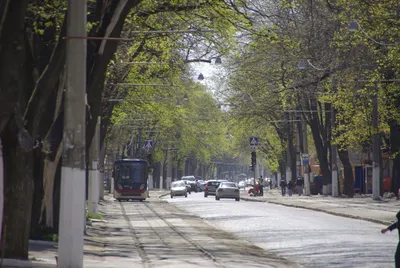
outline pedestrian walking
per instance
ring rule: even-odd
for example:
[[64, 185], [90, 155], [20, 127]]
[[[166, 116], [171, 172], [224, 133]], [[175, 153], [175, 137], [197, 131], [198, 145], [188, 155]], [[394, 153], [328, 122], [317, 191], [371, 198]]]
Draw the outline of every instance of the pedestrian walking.
[[288, 195], [291, 196], [292, 196], [292, 192], [293, 192], [294, 185], [292, 181], [289, 181], [288, 186], [287, 184], [288, 190]]
[[297, 179], [296, 186], [297, 184], [297, 192], [299, 195], [300, 197], [303, 193], [304, 179], [304, 178], [300, 176]]
[[384, 234], [388, 231], [393, 231], [394, 229], [398, 229], [399, 235], [399, 240], [395, 254], [395, 258], [394, 256], [395, 262], [395, 266], [396, 268], [400, 268], [400, 227], [399, 223], [400, 217], [400, 211], [399, 211], [396, 216], [396, 217], [398, 220], [394, 223], [389, 226], [388, 227], [381, 230], [381, 233]]
[[259, 183], [259, 195], [262, 196], [263, 196], [264, 192], [264, 182], [262, 176], [260, 176]]
[[285, 196], [286, 194], [286, 183], [285, 179], [281, 179], [280, 184], [281, 189], [282, 193], [282, 196]]

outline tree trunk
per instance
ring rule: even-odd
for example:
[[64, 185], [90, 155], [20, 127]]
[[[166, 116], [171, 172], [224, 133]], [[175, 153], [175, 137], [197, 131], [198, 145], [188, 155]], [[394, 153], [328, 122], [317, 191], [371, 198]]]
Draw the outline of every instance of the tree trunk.
[[62, 152], [62, 141], [57, 150], [55, 159], [52, 162], [50, 159], [46, 158], [44, 162], [43, 183], [44, 193], [41, 209], [40, 219], [39, 222], [42, 220], [43, 214], [45, 210], [45, 223], [46, 227], [53, 228], [53, 195], [54, 185], [57, 169]]
[[348, 196], [349, 197], [353, 197], [354, 195], [354, 185], [353, 172], [348, 153], [348, 150], [340, 149], [340, 146], [338, 146], [338, 153], [340, 160], [342, 163], [344, 167], [344, 185], [343, 194]]
[[[118, 42], [104, 40], [100, 42], [91, 42], [88, 46], [88, 54], [90, 58], [88, 60], [88, 78], [89, 84], [87, 90], [88, 98], [88, 102], [90, 109], [88, 113], [88, 122], [86, 132], [86, 144], [89, 149], [96, 129], [97, 118], [101, 115], [101, 102], [104, 86], [104, 82], [106, 78], [106, 72], [109, 62], [113, 58], [118, 46]], [[107, 12], [100, 23], [101, 27], [99, 30], [100, 36], [111, 37], [120, 37], [127, 16], [132, 8], [139, 4], [140, 1], [136, 0], [121, 0], [110, 9], [110, 13]]]
[[30, 231], [30, 239], [40, 239], [43, 235], [43, 227], [40, 222], [40, 216], [41, 212], [40, 205], [42, 201], [43, 197], [43, 181], [42, 177], [43, 171], [43, 154], [38, 150], [33, 152], [34, 156], [34, 161], [33, 159], [34, 164], [33, 173], [34, 187], [32, 207], [32, 213]]
[[32, 176], [33, 162], [32, 152], [26, 152], [19, 146], [16, 131], [16, 126], [9, 124], [2, 136], [3, 143], [5, 186], [4, 220], [3, 225], [3, 238], [5, 242], [2, 254], [5, 258], [28, 259], [29, 238], [33, 195], [33, 180]]
[[327, 157], [326, 148], [324, 148], [324, 146], [320, 133], [319, 128], [319, 124], [317, 118], [313, 117], [310, 121], [310, 126], [312, 133], [313, 138], [320, 166], [321, 171], [323, 176], [324, 184], [325, 185], [329, 184], [331, 181], [331, 173], [328, 162]]

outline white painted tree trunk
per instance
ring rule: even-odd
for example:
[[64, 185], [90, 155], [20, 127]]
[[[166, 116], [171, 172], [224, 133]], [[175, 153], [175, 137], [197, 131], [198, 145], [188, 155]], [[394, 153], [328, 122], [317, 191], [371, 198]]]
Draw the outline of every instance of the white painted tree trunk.
[[40, 223], [42, 220], [43, 212], [46, 211], [46, 215], [45, 224], [49, 227], [53, 227], [53, 203], [54, 183], [58, 164], [62, 154], [62, 147], [63, 143], [62, 141], [57, 149], [56, 156], [54, 161], [50, 161], [47, 157], [44, 161], [43, 176], [43, 183], [44, 195], [42, 201], [41, 209], [41, 213], [39, 221]]

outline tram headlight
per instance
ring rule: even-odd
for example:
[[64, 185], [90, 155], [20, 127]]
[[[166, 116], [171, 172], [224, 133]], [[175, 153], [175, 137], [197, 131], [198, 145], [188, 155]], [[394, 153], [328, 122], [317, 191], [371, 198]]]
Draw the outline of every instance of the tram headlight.
[[141, 191], [143, 188], [144, 190], [145, 184], [142, 184], [140, 187]]
[[118, 188], [122, 190], [123, 188], [121, 184], [118, 184]]

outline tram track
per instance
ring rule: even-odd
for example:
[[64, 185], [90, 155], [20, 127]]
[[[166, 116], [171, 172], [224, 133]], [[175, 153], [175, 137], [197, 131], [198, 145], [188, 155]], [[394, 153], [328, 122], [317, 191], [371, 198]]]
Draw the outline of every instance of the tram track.
[[[167, 247], [172, 247], [171, 243], [169, 243], [157, 229], [150, 223], [145, 214], [140, 208], [143, 207], [147, 209], [154, 215], [159, 219], [169, 228], [176, 234], [190, 245], [197, 251], [206, 259], [212, 262], [213, 266], [223, 268], [228, 268], [220, 262], [215, 255], [210, 252], [199, 244], [194, 241], [187, 235], [181, 231], [171, 223], [162, 215], [158, 212], [152, 207], [150, 202], [142, 202], [136, 204], [139, 206], [135, 206], [137, 214], [134, 215], [140, 215], [140, 218], [144, 220], [157, 238]], [[150, 258], [147, 253], [142, 243], [129, 218], [129, 215], [126, 210], [124, 206], [124, 202], [120, 202], [121, 211], [125, 220], [128, 225], [129, 231], [134, 241], [138, 248], [138, 252], [143, 264], [145, 268], [150, 268], [152, 267]]]
[[150, 261], [150, 259], [146, 252], [145, 253], [144, 247], [139, 238], [127, 214], [122, 202], [119, 202], [123, 216], [129, 228], [129, 231], [138, 249], [138, 253], [140, 257], [144, 268], [150, 268], [152, 267]]
[[[211, 260], [217, 267], [226, 268], [218, 259], [216, 259], [218, 258], [208, 251], [198, 243], [194, 241], [188, 236], [181, 231], [167, 220], [164, 216], [159, 213], [146, 202], [147, 203], [143, 203], [146, 207], [160, 219], [171, 229], [183, 239], [193, 246], [195, 248], [207, 258]], [[159, 236], [158, 232], [153, 229], [157, 234]]]

